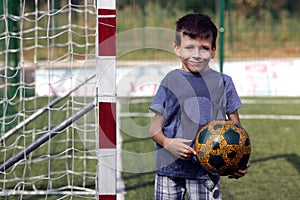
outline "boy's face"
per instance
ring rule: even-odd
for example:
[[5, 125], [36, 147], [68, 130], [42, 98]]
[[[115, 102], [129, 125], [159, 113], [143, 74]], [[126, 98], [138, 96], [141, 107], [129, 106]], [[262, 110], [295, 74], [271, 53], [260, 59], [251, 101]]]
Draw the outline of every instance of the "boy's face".
[[182, 70], [195, 73], [198, 73], [206, 71], [209, 69], [209, 63], [212, 58], [214, 58], [216, 49], [215, 47], [212, 47], [212, 38], [206, 39], [202, 39], [204, 38], [197, 37], [193, 39], [188, 36], [181, 33], [181, 44], [182, 45], [178, 46], [174, 43], [174, 51], [176, 55], [176, 56], [180, 58], [182, 62]]

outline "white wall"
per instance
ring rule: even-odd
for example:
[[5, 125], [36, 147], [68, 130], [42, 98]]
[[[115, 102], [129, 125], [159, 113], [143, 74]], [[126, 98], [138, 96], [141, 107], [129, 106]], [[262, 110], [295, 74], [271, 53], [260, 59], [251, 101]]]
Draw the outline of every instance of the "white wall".
[[[300, 91], [299, 87], [300, 83], [300, 58], [275, 60], [257, 60], [235, 61], [228, 61], [224, 63], [223, 71], [232, 77], [238, 92], [240, 96], [300, 96]], [[179, 66], [179, 62], [170, 62], [146, 61], [144, 62], [129, 61], [125, 62], [117, 62], [117, 96], [154, 96], [161, 80], [169, 71]], [[50, 95], [61, 95], [67, 92], [72, 88], [79, 84], [87, 77], [94, 73], [95, 69], [89, 67], [85, 69], [78, 69], [72, 71], [64, 69], [55, 69], [50, 72], [43, 70], [37, 70], [35, 74], [36, 86], [36, 93], [41, 96], [48, 95], [50, 90]], [[93, 79], [90, 84], [86, 85], [75, 92], [74, 95], [79, 96], [93, 96], [95, 91], [94, 84], [97, 79]], [[218, 65], [215, 61], [212, 68], [218, 69]]]

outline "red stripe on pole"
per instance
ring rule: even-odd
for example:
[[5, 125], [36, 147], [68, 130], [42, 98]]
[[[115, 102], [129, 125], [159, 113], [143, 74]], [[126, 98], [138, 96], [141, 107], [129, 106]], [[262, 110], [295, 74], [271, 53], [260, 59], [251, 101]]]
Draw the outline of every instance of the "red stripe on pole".
[[116, 10], [114, 9], [105, 9], [102, 8], [98, 9], [98, 16], [101, 15], [116, 15]]
[[98, 29], [99, 39], [98, 37], [99, 56], [115, 56], [116, 54], [116, 10], [102, 9], [98, 9]]
[[116, 195], [99, 195], [99, 200], [116, 200]]
[[116, 103], [99, 102], [99, 129], [99, 147], [100, 149], [107, 148], [116, 148]]

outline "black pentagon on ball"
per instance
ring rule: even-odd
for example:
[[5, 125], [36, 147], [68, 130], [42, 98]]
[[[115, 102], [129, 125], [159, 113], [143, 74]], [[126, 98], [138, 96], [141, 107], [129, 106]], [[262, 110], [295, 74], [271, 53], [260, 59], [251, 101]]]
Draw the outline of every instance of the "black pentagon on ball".
[[211, 134], [211, 133], [207, 127], [205, 130], [203, 130], [199, 136], [198, 141], [198, 143], [203, 144], [205, 144], [209, 138]]
[[241, 169], [245, 167], [249, 160], [250, 156], [249, 154], [244, 154], [238, 163], [239, 168]]
[[240, 140], [240, 134], [236, 132], [236, 131], [232, 129], [228, 129], [224, 134], [224, 137], [228, 145], [229, 144], [234, 144], [238, 145]]
[[221, 124], [215, 124], [213, 127], [214, 130], [217, 130], [222, 128], [224, 126]]
[[220, 145], [219, 141], [212, 141], [212, 148], [213, 150], [217, 150], [220, 149]]
[[234, 159], [236, 157], [237, 153], [236, 151], [233, 151], [227, 154], [227, 155], [229, 159]]
[[209, 158], [209, 161], [208, 161], [211, 166], [218, 170], [222, 167], [223, 167], [227, 164], [226, 163], [224, 160], [222, 155], [220, 154], [211, 154]]

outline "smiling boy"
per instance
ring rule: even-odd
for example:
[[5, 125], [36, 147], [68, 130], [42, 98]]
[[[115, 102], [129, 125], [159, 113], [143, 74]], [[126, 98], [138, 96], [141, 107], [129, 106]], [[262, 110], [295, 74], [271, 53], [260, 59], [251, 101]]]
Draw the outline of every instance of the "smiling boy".
[[[193, 147], [195, 137], [200, 128], [213, 120], [226, 120], [226, 115], [230, 121], [240, 124], [238, 109], [243, 106], [233, 84], [231, 77], [213, 70], [209, 66], [210, 60], [214, 58], [216, 50], [217, 29], [215, 25], [208, 16], [200, 14], [189, 14], [179, 19], [176, 23], [176, 31], [174, 49], [175, 54], [181, 61], [181, 67], [168, 73], [163, 79], [150, 107], [155, 114], [150, 129], [150, 134], [152, 138], [156, 143], [156, 164], [155, 199], [184, 199], [186, 192], [189, 199], [222, 199], [222, 195], [220, 189], [220, 177], [211, 175], [202, 168], [195, 157], [196, 152]], [[230, 176], [232, 178], [238, 178], [243, 176], [247, 173], [247, 169], [241, 170]], [[250, 167], [249, 163], [246, 167]]]

